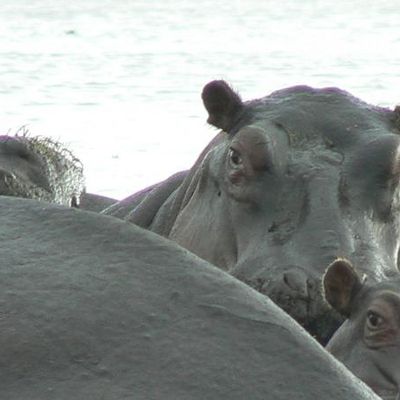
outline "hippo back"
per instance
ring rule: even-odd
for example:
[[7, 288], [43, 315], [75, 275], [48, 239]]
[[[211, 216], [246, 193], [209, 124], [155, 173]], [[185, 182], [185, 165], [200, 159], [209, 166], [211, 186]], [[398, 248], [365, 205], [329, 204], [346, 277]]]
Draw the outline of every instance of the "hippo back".
[[14, 198], [0, 197], [0, 328], [0, 398], [9, 400], [56, 399], [113, 400], [131, 398], [136, 400], [181, 399], [310, 399], [377, 399], [372, 393], [329, 355], [293, 320], [268, 299], [244, 284], [173, 243], [120, 220], [83, 211]]

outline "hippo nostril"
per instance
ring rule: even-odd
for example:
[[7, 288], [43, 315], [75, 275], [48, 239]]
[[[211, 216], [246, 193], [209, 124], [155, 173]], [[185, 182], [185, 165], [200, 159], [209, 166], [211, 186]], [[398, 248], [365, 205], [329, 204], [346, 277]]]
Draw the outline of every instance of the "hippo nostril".
[[291, 289], [299, 294], [306, 299], [308, 297], [308, 293], [309, 281], [303, 271], [297, 269], [293, 269], [283, 273], [283, 280], [286, 285]]
[[287, 286], [291, 287], [293, 290], [293, 288], [288, 276], [288, 273], [284, 273], [283, 276], [283, 280]]

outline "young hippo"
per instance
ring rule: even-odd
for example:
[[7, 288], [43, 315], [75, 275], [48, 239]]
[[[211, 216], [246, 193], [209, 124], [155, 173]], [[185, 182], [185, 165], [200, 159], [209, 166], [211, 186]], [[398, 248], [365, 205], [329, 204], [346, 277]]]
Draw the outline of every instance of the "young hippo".
[[347, 319], [336, 332], [327, 345], [327, 350], [343, 363], [357, 376], [367, 384], [384, 399], [400, 399], [399, 389], [400, 385], [400, 276], [396, 275], [380, 283], [369, 283], [365, 277], [360, 277], [349, 261], [345, 259], [337, 259], [328, 268], [323, 279], [323, 283], [326, 300], [333, 308]]

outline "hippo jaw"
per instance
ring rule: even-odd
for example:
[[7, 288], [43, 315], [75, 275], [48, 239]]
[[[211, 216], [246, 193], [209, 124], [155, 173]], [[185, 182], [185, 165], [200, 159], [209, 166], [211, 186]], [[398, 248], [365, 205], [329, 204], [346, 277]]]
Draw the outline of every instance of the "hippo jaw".
[[334, 335], [325, 348], [342, 362], [357, 376], [373, 389], [377, 394], [386, 399], [397, 399], [400, 395], [400, 276], [395, 276], [390, 280], [376, 284], [369, 284], [367, 280], [361, 277], [348, 261], [344, 259], [338, 259], [329, 266], [323, 279], [325, 296], [328, 303], [347, 319]]

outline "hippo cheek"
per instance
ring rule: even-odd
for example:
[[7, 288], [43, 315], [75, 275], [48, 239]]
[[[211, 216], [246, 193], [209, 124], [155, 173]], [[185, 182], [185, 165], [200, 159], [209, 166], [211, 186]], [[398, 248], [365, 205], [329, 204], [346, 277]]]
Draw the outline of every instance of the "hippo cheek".
[[364, 380], [372, 389], [384, 399], [386, 398], [400, 400], [400, 372], [397, 349], [390, 347], [382, 354], [376, 355], [378, 359], [374, 362], [376, 369], [376, 373], [370, 374]]
[[362, 368], [365, 370], [360, 372], [362, 373], [357, 373], [357, 371], [351, 371], [369, 386], [373, 389], [373, 391], [386, 400], [398, 400], [400, 397], [399, 386], [399, 382], [396, 382], [396, 378], [392, 375], [395, 370], [386, 367], [382, 368], [379, 366], [370, 366], [367, 361]]

